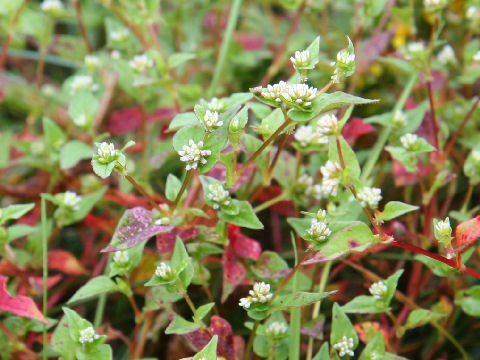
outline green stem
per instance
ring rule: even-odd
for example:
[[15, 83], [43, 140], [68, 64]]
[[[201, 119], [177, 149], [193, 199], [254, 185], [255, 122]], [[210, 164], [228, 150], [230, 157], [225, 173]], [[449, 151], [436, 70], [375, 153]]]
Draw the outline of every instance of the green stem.
[[259, 319], [258, 321], [257, 319], [254, 324], [254, 326], [248, 340], [245, 350], [244, 360], [248, 360], [253, 345], [253, 341], [255, 337], [256, 332], [260, 323]]
[[215, 95], [226, 61], [228, 52], [232, 38], [233, 32], [237, 24], [238, 19], [240, 12], [240, 8], [243, 0], [234, 0], [230, 10], [226, 31], [225, 31], [222, 44], [219, 55], [214, 72], [213, 78], [210, 87], [207, 92], [207, 97], [210, 98]]
[[[46, 210], [46, 200], [42, 195], [41, 200], [41, 215], [42, 237], [42, 251], [43, 273], [43, 316], [46, 317], [47, 315], [47, 309], [48, 291], [47, 287], [48, 273], [48, 234]], [[47, 336], [47, 328], [46, 324], [43, 324], [43, 359], [46, 360], [47, 358], [47, 347], [48, 343]]]
[[[363, 169], [361, 180], [364, 181], [369, 177], [382, 151], [390, 136], [392, 129], [391, 125], [383, 128], [377, 141], [370, 153], [370, 155]], [[397, 111], [403, 108], [417, 80], [419, 75], [419, 71], [415, 71], [411, 76], [400, 97], [395, 105], [393, 111], [393, 115]]]
[[180, 200], [188, 185], [193, 175], [193, 170], [189, 170], [186, 174], [181, 187], [180, 191], [179, 191], [175, 200], [173, 206], [172, 210], [176, 209], [180, 202]]
[[469, 183], [469, 187], [468, 187], [466, 195], [462, 206], [460, 211], [464, 213], [467, 209], [473, 192], [474, 187], [473, 183]]
[[287, 199], [287, 194], [284, 192], [279, 195], [259, 205], [253, 209], [255, 213], [261, 212], [262, 211], [279, 202]]

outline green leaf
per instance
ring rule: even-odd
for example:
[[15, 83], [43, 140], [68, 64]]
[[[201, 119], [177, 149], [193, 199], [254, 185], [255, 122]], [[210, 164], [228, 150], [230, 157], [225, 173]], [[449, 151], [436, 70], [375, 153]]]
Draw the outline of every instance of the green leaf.
[[248, 111], [249, 107], [248, 106], [244, 106], [232, 119], [230, 122], [229, 127], [229, 131], [233, 133], [237, 132], [243, 129], [244, 129], [247, 124], [248, 120]]
[[171, 174], [169, 174], [166, 181], [166, 186], [165, 195], [168, 200], [173, 201], [175, 200], [180, 190], [182, 183], [175, 175]]
[[392, 275], [387, 278], [384, 282], [387, 288], [387, 291], [385, 296], [383, 300], [385, 301], [387, 305], [389, 304], [393, 297], [397, 288], [398, 280], [403, 273], [404, 271], [403, 269], [399, 269]]
[[385, 149], [390, 153], [393, 158], [401, 163], [405, 167], [407, 171], [412, 172], [417, 172], [417, 159], [415, 155], [409, 151], [408, 151], [402, 147], [392, 146], [386, 146]]
[[360, 104], [365, 104], [377, 102], [378, 100], [367, 99], [355, 96], [342, 92], [338, 92], [331, 93], [325, 93], [319, 96], [313, 103], [311, 112], [300, 111], [292, 109], [288, 112], [288, 116], [293, 120], [297, 122], [305, 122], [310, 120], [314, 118], [320, 114], [329, 110], [353, 104], [357, 105]]
[[249, 92], [242, 92], [238, 93], [235, 93], [226, 98], [223, 99], [225, 102], [226, 109], [228, 109], [236, 107], [241, 105], [249, 101], [254, 96]]
[[218, 215], [219, 219], [229, 223], [248, 228], [253, 229], [263, 229], [263, 225], [257, 217], [248, 201], [241, 201], [236, 199], [232, 199], [233, 205], [239, 209], [238, 214], [234, 215], [230, 215], [224, 212], [219, 212]]
[[313, 359], [314, 360], [330, 360], [329, 349], [328, 342], [325, 342], [320, 349]]
[[0, 135], [0, 169], [4, 169], [5, 168], [9, 165], [10, 159], [10, 149], [12, 137], [12, 133], [6, 132], [1, 134]]
[[45, 116], [43, 119], [43, 130], [47, 144], [51, 148], [57, 151], [59, 150], [66, 140], [66, 136], [64, 132], [55, 122]]
[[213, 303], [208, 303], [197, 308], [196, 313], [196, 321], [201, 321], [212, 309], [215, 305], [215, 303], [211, 302]]
[[410, 329], [422, 326], [432, 321], [436, 321], [446, 316], [445, 314], [440, 313], [425, 309], [415, 309], [410, 313], [404, 326], [402, 326], [406, 329]]
[[113, 161], [106, 164], [103, 164], [95, 160], [92, 160], [91, 162], [93, 170], [95, 174], [104, 179], [110, 176], [115, 166], [116, 162], [117, 161]]
[[271, 112], [268, 116], [261, 120], [261, 124], [259, 128], [254, 129], [259, 133], [265, 138], [269, 137], [285, 122], [283, 113], [281, 109], [276, 109]]
[[86, 121], [84, 126], [80, 126], [81, 128], [86, 129], [90, 129], [93, 124], [93, 120], [98, 110], [99, 102], [95, 96], [91, 92], [87, 90], [81, 90], [76, 92], [69, 106], [68, 111], [69, 115], [72, 119], [76, 119], [80, 117], [84, 116]]
[[359, 360], [384, 359], [385, 347], [383, 339], [383, 334], [380, 330], [375, 336], [366, 346], [360, 356]]
[[309, 51], [310, 55], [310, 63], [312, 70], [319, 61], [320, 45], [320, 36], [317, 36], [312, 43], [308, 46], [307, 50]]
[[170, 55], [167, 61], [169, 69], [170, 68], [174, 68], [184, 63], [185, 62], [195, 58], [196, 56], [195, 54], [191, 53], [175, 53], [171, 55]]
[[92, 350], [87, 350], [89, 351], [85, 352], [79, 348], [77, 348], [77, 353], [76, 351], [77, 359], [80, 360], [112, 360], [112, 350], [109, 344], [103, 344], [101, 345], [96, 347]]
[[21, 237], [29, 235], [37, 231], [37, 228], [35, 227], [30, 226], [21, 224], [16, 224], [8, 227], [7, 242], [9, 242]]
[[214, 335], [206, 346], [198, 353], [192, 358], [195, 360], [217, 360], [217, 349], [218, 335]]
[[63, 225], [69, 225], [82, 220], [88, 215], [96, 203], [102, 198], [108, 188], [105, 186], [97, 191], [87, 195], [82, 195], [81, 199], [78, 205], [78, 210], [72, 212], [70, 217], [65, 221], [64, 220]]
[[176, 315], [173, 320], [165, 330], [165, 334], [176, 334], [181, 335], [189, 333], [194, 331], [200, 328], [201, 326], [202, 325], [192, 322], [190, 322], [181, 317], [177, 315]]
[[192, 280], [193, 274], [194, 269], [190, 258], [187, 252], [183, 242], [178, 236], [176, 240], [174, 249], [171, 260], [171, 266], [176, 272], [182, 284], [184, 289], [187, 289]]
[[195, 113], [191, 112], [187, 112], [185, 113], [177, 114], [170, 123], [168, 128], [168, 132], [176, 131], [177, 130], [184, 127], [194, 125], [200, 125], [199, 121], [196, 116]]
[[406, 204], [402, 202], [398, 201], [389, 201], [384, 208], [384, 210], [380, 213], [379, 218], [382, 220], [390, 220], [401, 216], [407, 213], [418, 209], [419, 207], [418, 206]]
[[55, 329], [52, 336], [51, 341], [51, 345], [52, 349], [56, 351], [65, 360], [75, 360], [75, 349], [77, 344], [70, 335], [69, 326], [66, 315], [64, 316], [58, 324]]
[[348, 338], [353, 338], [354, 342], [354, 349], [358, 346], [359, 340], [357, 334], [352, 325], [349, 319], [338, 304], [334, 303], [332, 311], [332, 326], [330, 338], [330, 344], [335, 344], [341, 341], [344, 335]]
[[20, 218], [34, 208], [35, 204], [33, 203], [30, 203], [26, 204], [18, 204], [10, 205], [2, 209], [0, 209], [0, 224], [4, 224], [6, 221], [11, 220], [16, 220]]
[[301, 307], [318, 301], [323, 299], [336, 292], [336, 291], [329, 292], [313, 293], [300, 291], [293, 294], [285, 295], [278, 295], [275, 299], [271, 304], [270, 312], [292, 308]]
[[385, 312], [389, 310], [388, 306], [380, 299], [377, 299], [372, 296], [361, 295], [356, 297], [352, 300], [343, 306], [342, 305], [342, 310], [346, 313], [356, 313], [360, 314], [371, 313], [380, 313]]
[[59, 158], [60, 164], [60, 168], [64, 169], [68, 169], [73, 167], [80, 161], [86, 159], [90, 159], [92, 156], [92, 148], [88, 145], [80, 141], [76, 140], [72, 140], [63, 145], [60, 149]]
[[77, 290], [73, 296], [69, 299], [67, 303], [68, 305], [84, 302], [88, 300], [101, 294], [104, 294], [118, 290], [118, 285], [107, 276], [102, 275], [94, 278], [90, 280], [84, 285]]
[[454, 277], [458, 272], [453, 268], [442, 262], [421, 254], [417, 254], [414, 258], [422, 263], [426, 266], [436, 275], [442, 277]]
[[464, 312], [472, 316], [476, 317], [480, 316], [480, 285], [476, 285], [464, 290], [457, 291], [455, 297], [455, 304], [461, 306]]
[[289, 270], [287, 262], [277, 253], [272, 251], [264, 251], [258, 260], [256, 264], [250, 267], [250, 270], [256, 275], [262, 279], [280, 279], [284, 277]]
[[212, 244], [205, 242], [201, 242], [203, 243], [191, 243], [187, 244], [187, 248], [189, 253], [191, 254], [194, 259], [200, 259], [206, 256], [211, 255], [221, 254], [225, 251], [224, 250]]
[[[342, 135], [339, 138], [341, 149], [345, 163], [346, 167], [354, 177], [359, 178], [361, 170], [355, 153], [346, 141]], [[329, 151], [328, 156], [329, 160], [333, 161], [340, 164], [340, 159], [337, 147], [336, 140], [331, 136], [329, 144]]]

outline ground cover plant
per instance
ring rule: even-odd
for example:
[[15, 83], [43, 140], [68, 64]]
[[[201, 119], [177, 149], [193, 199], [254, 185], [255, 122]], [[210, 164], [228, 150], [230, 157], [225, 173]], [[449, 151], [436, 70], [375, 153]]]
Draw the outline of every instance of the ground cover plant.
[[480, 233], [479, 199], [480, 165], [480, 3], [476, 0], [335, 0], [190, 1], [128, 0], [0, 0], [0, 257], [0, 355], [2, 359], [295, 359], [480, 359], [480, 255], [477, 244]]

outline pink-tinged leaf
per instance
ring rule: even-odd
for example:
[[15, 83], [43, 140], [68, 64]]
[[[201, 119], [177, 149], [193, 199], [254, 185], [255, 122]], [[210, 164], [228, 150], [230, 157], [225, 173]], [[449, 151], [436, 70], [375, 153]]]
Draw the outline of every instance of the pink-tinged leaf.
[[[418, 182], [418, 177], [416, 173], [408, 172], [402, 164], [396, 160], [393, 160], [393, 168], [394, 182], [396, 187], [404, 186], [413, 185]], [[429, 171], [431, 167], [418, 164], [417, 167], [418, 172], [422, 177], [426, 175]]]
[[164, 253], [171, 252], [174, 248], [176, 237], [180, 237], [182, 241], [195, 238], [199, 234], [200, 230], [195, 228], [183, 229], [176, 227], [169, 231], [157, 235], [156, 242], [159, 253]]
[[0, 275], [0, 310], [14, 314], [19, 316], [28, 318], [36, 320], [46, 324], [50, 324], [44, 317], [32, 299], [25, 296], [21, 296], [11, 297], [7, 290], [6, 285], [8, 279], [6, 276]]
[[363, 135], [368, 134], [375, 131], [375, 127], [369, 123], [365, 123], [361, 118], [355, 117], [349, 120], [346, 124], [342, 131], [342, 134], [346, 140], [350, 145], [353, 145], [357, 139], [359, 137]]
[[256, 240], [250, 238], [241, 233], [239, 226], [228, 224], [228, 237], [231, 245], [237, 255], [243, 258], [249, 258], [254, 260], [258, 260], [261, 255], [261, 247], [260, 243]]
[[[271, 185], [271, 186], [264, 188], [257, 198], [258, 203], [262, 203], [268, 201], [276, 197], [282, 193], [283, 189], [279, 186], [275, 185]], [[286, 217], [294, 217], [295, 215], [294, 208], [291, 201], [280, 201], [272, 206], [270, 209], [275, 212]], [[285, 178], [290, 177], [285, 174]]]
[[131, 194], [125, 193], [115, 189], [113, 189], [106, 192], [103, 197], [104, 199], [126, 207], [130, 208], [138, 206], [145, 207], [145, 208], [150, 206], [150, 203], [145, 198], [141, 197]]
[[388, 345], [388, 331], [378, 322], [370, 322], [366, 322], [354, 324], [354, 328], [362, 342], [367, 344], [374, 338], [379, 331], [381, 331], [384, 339], [384, 343]]
[[131, 209], [126, 210], [119, 222], [113, 236], [110, 244], [101, 251], [104, 252], [109, 252], [128, 249], [162, 232], [170, 231], [173, 227], [171, 226], [156, 225], [153, 218], [152, 212], [142, 207], [136, 207]]
[[263, 48], [263, 36], [261, 35], [251, 33], [239, 32], [235, 32], [234, 34], [234, 38], [236, 42], [240, 43], [245, 51], [249, 51], [260, 50]]
[[236, 335], [234, 336], [233, 337], [233, 343], [234, 353], [235, 359], [242, 359], [244, 358], [245, 342], [245, 341], [242, 336]]
[[[61, 281], [62, 277], [61, 275], [55, 275], [53, 276], [49, 276], [47, 279], [47, 289], [49, 290], [59, 283]], [[44, 291], [43, 290], [43, 277], [37, 276], [39, 277], [34, 277], [30, 278], [30, 283], [33, 283], [33, 286], [40, 292]]]
[[235, 256], [231, 250], [227, 247], [222, 257], [223, 271], [223, 282], [221, 302], [225, 302], [228, 297], [233, 291], [236, 287], [242, 283], [246, 275], [246, 271], [244, 267], [237, 263]]
[[480, 216], [477, 217], [461, 223], [456, 227], [455, 231], [455, 235], [457, 246], [460, 250], [468, 246], [480, 237]]
[[48, 265], [49, 269], [57, 270], [63, 273], [73, 275], [77, 275], [86, 274], [87, 272], [86, 270], [76, 258], [73, 254], [67, 251], [59, 249], [54, 250], [50, 250], [48, 254]]
[[[140, 128], [142, 123], [142, 113], [140, 108], [129, 108], [116, 111], [113, 112], [109, 119], [107, 129], [112, 135], [122, 134], [134, 131]], [[172, 119], [175, 115], [177, 111], [173, 108], [161, 108], [156, 110], [153, 114], [144, 114], [146, 122], [154, 122]]]

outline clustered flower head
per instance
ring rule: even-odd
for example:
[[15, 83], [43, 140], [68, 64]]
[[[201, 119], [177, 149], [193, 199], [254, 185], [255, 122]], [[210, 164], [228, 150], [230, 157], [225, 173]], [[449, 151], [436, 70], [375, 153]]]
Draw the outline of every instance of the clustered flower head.
[[289, 84], [283, 80], [278, 83], [273, 85], [269, 85], [265, 88], [259, 87], [253, 88], [252, 91], [264, 99], [276, 102], [279, 106], [283, 102], [303, 107], [309, 107], [312, 105], [312, 101], [317, 97], [317, 89], [306, 84]]
[[116, 264], [120, 265], [124, 265], [129, 263], [130, 260], [129, 255], [127, 251], [116, 251], [114, 255], [113, 260]]
[[379, 299], [383, 298], [386, 294], [388, 289], [387, 288], [383, 281], [373, 283], [369, 288], [369, 291], [372, 296], [377, 299]]
[[313, 177], [307, 174], [304, 174], [298, 178], [297, 183], [299, 186], [297, 190], [299, 190], [297, 191], [306, 194], [304, 195], [310, 196], [316, 199], [316, 200], [320, 200], [322, 197], [323, 192], [320, 184], [314, 184], [314, 180]]
[[417, 59], [426, 51], [425, 46], [422, 42], [412, 42], [408, 44], [402, 49], [402, 53], [406, 60], [412, 60]]
[[473, 6], [469, 6], [466, 11], [466, 18], [474, 22], [479, 21], [480, 19], [480, 8], [479, 6], [475, 6], [471, 5]]
[[62, 10], [64, 9], [64, 5], [61, 0], [43, 0], [42, 4], [41, 5], [41, 10], [52, 15], [57, 14]]
[[400, 141], [403, 147], [407, 150], [411, 151], [416, 149], [419, 139], [418, 135], [409, 133], [404, 135], [400, 138]]
[[476, 52], [473, 56], [473, 60], [476, 62], [480, 62], [480, 50]]
[[96, 335], [94, 328], [91, 326], [87, 327], [87, 328], [80, 330], [80, 335], [78, 340], [81, 344], [92, 343], [100, 337], [97, 333]]
[[296, 51], [294, 57], [292, 56], [290, 59], [293, 65], [296, 67], [300, 68], [305, 67], [309, 67], [311, 58], [310, 59], [310, 54], [309, 50], [304, 50], [300, 51]]
[[310, 228], [306, 231], [314, 240], [318, 242], [322, 242], [326, 240], [331, 235], [331, 231], [328, 226], [328, 224], [324, 221], [320, 221], [316, 219], [312, 219]]
[[285, 335], [288, 330], [288, 326], [284, 322], [274, 321], [267, 327], [266, 332], [267, 336], [272, 337], [279, 337], [283, 335]]
[[149, 58], [146, 54], [142, 54], [140, 55], [135, 55], [133, 59], [129, 61], [129, 66], [134, 70], [137, 72], [141, 73], [152, 67], [153, 67], [153, 60]]
[[63, 201], [63, 205], [68, 208], [75, 211], [79, 209], [79, 204], [82, 196], [78, 196], [75, 192], [71, 191], [66, 191], [64, 194]]
[[302, 125], [297, 128], [294, 134], [295, 140], [299, 142], [301, 146], [305, 147], [309, 145], [322, 144], [327, 144], [329, 141], [328, 137], [324, 135], [317, 129], [314, 130], [311, 125]]
[[129, 32], [125, 29], [118, 29], [111, 32], [110, 33], [110, 38], [114, 41], [118, 42], [122, 42], [126, 40], [128, 38], [129, 34]]
[[245, 298], [241, 298], [239, 302], [240, 306], [246, 309], [250, 308], [252, 303], [266, 303], [274, 296], [270, 291], [270, 285], [264, 282], [256, 282], [253, 287], [253, 289], [249, 291], [249, 296]]
[[224, 188], [221, 184], [217, 183], [213, 183], [208, 186], [208, 197], [213, 203], [214, 201], [213, 207], [214, 209], [218, 209], [222, 206], [227, 206], [231, 204], [231, 202], [230, 193], [226, 190]]
[[382, 198], [381, 193], [381, 189], [372, 187], [364, 187], [363, 189], [359, 191], [357, 195], [359, 200], [361, 201], [361, 206], [363, 207], [367, 207], [367, 206], [373, 209], [374, 209], [378, 207], [378, 203], [380, 202]]
[[343, 336], [342, 340], [337, 343], [333, 346], [335, 350], [339, 351], [339, 356], [342, 357], [346, 355], [353, 356], [354, 356], [354, 350], [353, 352], [354, 344], [354, 339], [352, 338], [347, 338], [347, 336]]
[[93, 55], [87, 54], [86, 56], [85, 54], [84, 62], [87, 68], [95, 69], [99, 65], [100, 61], [99, 57], [95, 55]]
[[407, 119], [405, 114], [402, 110], [398, 110], [394, 112], [393, 119], [392, 118], [393, 125], [399, 128], [400, 128], [404, 127], [407, 123]]
[[348, 47], [347, 49], [343, 49], [337, 53], [336, 62], [332, 62], [332, 66], [335, 66], [334, 72], [331, 78], [334, 83], [339, 83], [346, 77], [351, 75], [351, 73], [355, 71], [355, 55]]
[[187, 171], [193, 169], [197, 169], [199, 163], [202, 164], [206, 164], [207, 162], [206, 157], [211, 155], [211, 151], [203, 149], [204, 144], [202, 140], [196, 143], [190, 138], [188, 145], [183, 145], [182, 150], [177, 152], [180, 156], [180, 160], [187, 163], [186, 168]]
[[94, 91], [98, 90], [98, 84], [95, 84], [92, 77], [88, 75], [76, 75], [73, 79], [70, 86], [70, 95], [75, 95], [79, 90], [84, 89], [92, 91]]
[[338, 189], [341, 179], [342, 170], [341, 165], [337, 163], [330, 160], [328, 160], [326, 164], [322, 166], [320, 170], [323, 176], [322, 183], [322, 187], [323, 191], [326, 196], [330, 195], [335, 196], [337, 195]]
[[73, 118], [73, 121], [75, 125], [81, 128], [86, 126], [87, 124], [87, 115], [84, 113], [81, 114]]
[[211, 100], [207, 105], [208, 110], [209, 110], [212, 112], [218, 112], [218, 113], [222, 112], [225, 108], [225, 102], [222, 100], [215, 97], [211, 99]]
[[101, 163], [104, 164], [110, 163], [111, 161], [116, 160], [120, 150], [116, 150], [113, 143], [102, 142], [98, 148], [97, 152], [98, 158], [97, 160]]
[[437, 10], [441, 9], [447, 5], [447, 0], [424, 0], [424, 2], [423, 2], [426, 9], [430, 11]]
[[207, 131], [211, 131], [220, 127], [223, 125], [223, 121], [219, 120], [219, 112], [215, 111], [206, 110], [204, 117], [204, 123], [207, 130]]
[[450, 45], [445, 45], [442, 49], [438, 54], [437, 57], [438, 61], [444, 65], [453, 64], [457, 63], [456, 62], [456, 58], [454, 50], [452, 46]]
[[162, 262], [156, 267], [155, 274], [155, 275], [159, 277], [164, 280], [168, 280], [173, 278], [175, 274], [174, 270], [168, 264], [164, 262]]
[[338, 121], [337, 117], [333, 114], [325, 114], [317, 121], [318, 131], [321, 133], [325, 135], [335, 135], [338, 131]]

